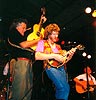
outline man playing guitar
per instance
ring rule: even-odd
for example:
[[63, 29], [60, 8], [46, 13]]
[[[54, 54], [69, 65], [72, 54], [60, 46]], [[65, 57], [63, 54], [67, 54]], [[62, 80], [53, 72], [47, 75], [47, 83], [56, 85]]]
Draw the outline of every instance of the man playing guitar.
[[[61, 54], [62, 49], [61, 49], [60, 45], [56, 44], [56, 42], [57, 42], [60, 29], [58, 25], [54, 23], [52, 23], [45, 27], [44, 34], [44, 39], [39, 41], [37, 45], [35, 56], [36, 60], [44, 60], [44, 67], [47, 74], [49, 78], [50, 79], [51, 79], [55, 86], [56, 91], [55, 94], [56, 100], [68, 100], [69, 90], [69, 84], [67, 82], [66, 77], [66, 73], [64, 68], [64, 64], [68, 62], [73, 56], [76, 50], [77, 49], [73, 48], [67, 52], [67, 51], [63, 53], [65, 54]], [[62, 66], [58, 67], [54, 67], [54, 66], [53, 62], [54, 63], [52, 60], [52, 66], [50, 62], [50, 65], [48, 60], [51, 60], [52, 59], [61, 63], [63, 63]], [[55, 62], [55, 66], [57, 63], [58, 62]]]
[[[92, 71], [90, 67], [88, 66], [84, 68], [84, 73], [80, 75], [79, 75], [73, 79], [76, 83], [76, 92], [80, 94], [84, 94], [85, 93], [86, 94], [89, 90], [90, 93], [93, 92], [96, 84], [96, 82], [95, 78], [91, 75]], [[92, 98], [91, 100], [93, 100]]]

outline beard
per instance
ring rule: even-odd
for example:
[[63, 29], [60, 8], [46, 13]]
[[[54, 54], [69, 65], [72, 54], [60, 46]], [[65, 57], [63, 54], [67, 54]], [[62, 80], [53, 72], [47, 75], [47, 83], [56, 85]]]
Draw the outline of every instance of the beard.
[[52, 38], [54, 37], [50, 37], [51, 41], [56, 42], [59, 40], [57, 37]]

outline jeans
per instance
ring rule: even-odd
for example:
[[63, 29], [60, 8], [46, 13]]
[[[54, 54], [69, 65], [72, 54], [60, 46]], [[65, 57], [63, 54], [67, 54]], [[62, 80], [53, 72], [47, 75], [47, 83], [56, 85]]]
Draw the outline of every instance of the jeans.
[[64, 66], [57, 68], [50, 67], [52, 68], [48, 68], [47, 67], [46, 72], [48, 76], [50, 80], [51, 79], [54, 85], [55, 85], [56, 91], [55, 95], [56, 99], [61, 99], [68, 100], [69, 93], [70, 89], [68, 82], [67, 83], [66, 73], [64, 69]]
[[[33, 78], [32, 77], [32, 63], [30, 61], [22, 60], [17, 60], [13, 67], [14, 72], [12, 86], [12, 99], [10, 100], [21, 100], [23, 97], [23, 100], [30, 100], [31, 98], [31, 91], [32, 93], [31, 89], [32, 85], [33, 81], [32, 83]], [[27, 95], [25, 94], [28, 93]]]

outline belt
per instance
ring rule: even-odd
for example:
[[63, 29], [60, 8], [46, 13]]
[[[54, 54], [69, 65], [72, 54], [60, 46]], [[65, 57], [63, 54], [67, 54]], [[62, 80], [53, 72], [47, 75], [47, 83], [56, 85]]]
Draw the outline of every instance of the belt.
[[20, 57], [18, 58], [17, 59], [17, 60], [21, 60], [30, 61], [30, 59], [21, 57]]

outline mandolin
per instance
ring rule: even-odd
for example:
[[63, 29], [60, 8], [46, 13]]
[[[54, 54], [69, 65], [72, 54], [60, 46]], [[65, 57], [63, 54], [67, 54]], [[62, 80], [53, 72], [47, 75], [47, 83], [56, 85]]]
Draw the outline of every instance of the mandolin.
[[[44, 28], [42, 26], [44, 22], [42, 18], [43, 15], [44, 17], [45, 13], [45, 8], [41, 8], [42, 15], [41, 16], [39, 24], [35, 24], [33, 27], [33, 32], [28, 35], [27, 39], [28, 41], [38, 39], [36, 38], [42, 37], [43, 39], [44, 35], [43, 32], [44, 34]], [[36, 44], [32, 46], [31, 49], [35, 50], [36, 48]]]
[[[44, 61], [47, 62], [47, 65], [50, 66], [57, 68], [61, 67], [61, 66], [65, 64], [63, 63], [61, 63], [53, 59], [51, 60]], [[65, 59], [66, 59], [66, 55], [67, 57], [69, 52], [64, 50], [63, 51], [62, 49], [60, 53], [64, 58]], [[84, 50], [85, 47], [82, 45], [80, 44], [75, 47], [74, 48], [74, 49], [83, 50]], [[70, 50], [69, 49], [69, 51], [70, 51]]]

